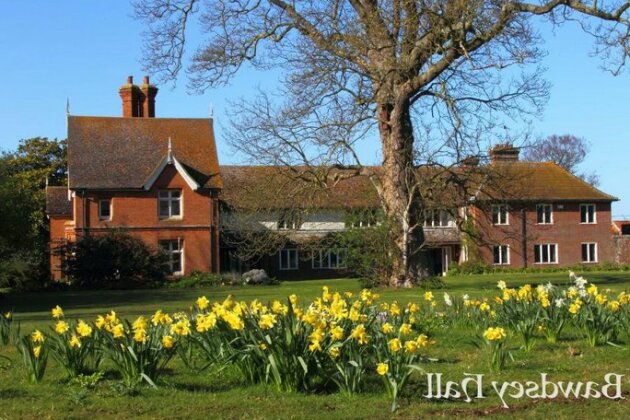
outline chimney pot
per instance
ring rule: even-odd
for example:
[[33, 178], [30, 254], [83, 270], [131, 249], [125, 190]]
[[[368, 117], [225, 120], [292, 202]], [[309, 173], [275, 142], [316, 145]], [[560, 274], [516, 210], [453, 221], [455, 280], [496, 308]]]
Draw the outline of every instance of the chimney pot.
[[131, 76], [128, 76], [127, 80], [127, 84], [133, 84], [133, 76], [129, 75]]
[[149, 80], [149, 76], [147, 74], [146, 76], [145, 74], [143, 83], [146, 85], [150, 84]]

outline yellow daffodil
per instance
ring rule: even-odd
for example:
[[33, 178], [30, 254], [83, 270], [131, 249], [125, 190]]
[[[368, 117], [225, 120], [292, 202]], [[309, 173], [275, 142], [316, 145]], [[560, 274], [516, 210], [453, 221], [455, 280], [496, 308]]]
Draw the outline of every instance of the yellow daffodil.
[[578, 313], [580, 309], [581, 305], [580, 305], [576, 303], [572, 303], [569, 307], [568, 311], [572, 314], [574, 314], [574, 315]]
[[38, 330], [36, 330], [32, 332], [31, 336], [31, 340], [35, 343], [42, 343], [44, 340], [44, 335]]
[[95, 326], [99, 329], [101, 329], [106, 326], [107, 322], [103, 316], [102, 315], [98, 315], [96, 320], [95, 322]]
[[419, 347], [426, 347], [432, 343], [432, 341], [428, 339], [428, 337], [424, 334], [420, 334], [416, 339], [416, 343], [417, 343]]
[[296, 306], [298, 303], [298, 299], [297, 295], [293, 294], [289, 296], [289, 300], [292, 306]]
[[32, 349], [33, 355], [37, 360], [40, 356], [41, 352], [41, 346], [37, 346]]
[[275, 325], [276, 321], [276, 316], [272, 314], [265, 314], [260, 317], [260, 319], [258, 322], [259, 327], [264, 330], [271, 329]]
[[407, 335], [411, 334], [412, 328], [411, 330], [411, 325], [407, 323], [403, 323], [400, 327], [399, 329], [399, 333], [403, 336], [407, 336]]
[[368, 335], [367, 335], [365, 327], [363, 324], [359, 324], [353, 329], [351, 333], [351, 337], [356, 340], [362, 345], [364, 345], [368, 343], [369, 339]]
[[182, 318], [175, 323], [171, 325], [170, 330], [171, 333], [181, 336], [186, 336], [190, 334], [190, 323], [187, 318]]
[[66, 322], [62, 321], [58, 321], [56, 325], [55, 326], [55, 330], [59, 335], [63, 334], [69, 330], [69, 326]]
[[505, 330], [501, 327], [489, 327], [483, 334], [484, 337], [489, 341], [498, 341], [502, 340], [507, 337], [506, 336]]
[[12, 312], [10, 311], [7, 312], [2, 315], [6, 318], [4, 319], [11, 320], [12, 318]]
[[145, 329], [137, 328], [135, 329], [134, 330], [134, 337], [133, 337], [136, 342], [143, 343], [147, 338], [147, 334]]
[[417, 352], [418, 348], [418, 343], [415, 341], [406, 341], [404, 345], [405, 351], [405, 352], [409, 354], [413, 354]]
[[204, 296], [200, 296], [196, 301], [196, 303], [197, 307], [201, 310], [205, 310], [208, 307], [210, 303], [208, 299]]
[[424, 299], [427, 301], [433, 301], [434, 297], [432, 293], [433, 292], [428, 291], [424, 293]]
[[339, 357], [341, 352], [341, 348], [338, 346], [334, 346], [336, 347], [331, 347], [328, 352], [331, 357], [331, 358], [335, 359]]
[[388, 345], [391, 352], [395, 353], [401, 350], [402, 346], [401, 342], [398, 338], [394, 338], [388, 342]]
[[384, 334], [390, 334], [392, 331], [393, 333], [394, 328], [392, 324], [386, 322], [382, 325], [381, 329]]
[[125, 336], [125, 332], [124, 327], [122, 324], [116, 324], [112, 326], [111, 330], [111, 334], [112, 334], [114, 338], [122, 338]]
[[342, 327], [338, 326], [333, 326], [330, 331], [332, 339], [336, 341], [342, 340], [344, 337], [344, 330]]
[[387, 374], [389, 370], [389, 367], [387, 363], [378, 363], [377, 368], [376, 370], [379, 375], [383, 376]]
[[620, 308], [620, 302], [615, 300], [609, 302], [608, 303], [607, 307], [613, 312], [617, 312]]
[[71, 338], [69, 341], [70, 346], [73, 348], [77, 348], [81, 347], [81, 342], [77, 335], [73, 334], [72, 334]]
[[169, 349], [173, 347], [174, 345], [174, 341], [173, 337], [169, 335], [166, 335], [162, 337], [162, 344], [164, 348]]
[[595, 302], [600, 305], [604, 305], [606, 303], [607, 299], [606, 295], [602, 294], [597, 294], [595, 297]]
[[490, 310], [490, 305], [486, 302], [482, 302], [479, 306], [479, 310], [483, 312], [486, 312]]
[[390, 313], [392, 316], [396, 316], [400, 315], [401, 311], [400, 308], [396, 302], [392, 303], [389, 309]]
[[52, 313], [52, 317], [56, 319], [59, 319], [64, 316], [64, 313], [62, 309], [59, 305], [58, 305], [54, 307], [51, 312]]
[[87, 337], [91, 335], [92, 333], [92, 329], [88, 324], [81, 320], [80, 319], [75, 329], [78, 334], [82, 337]]

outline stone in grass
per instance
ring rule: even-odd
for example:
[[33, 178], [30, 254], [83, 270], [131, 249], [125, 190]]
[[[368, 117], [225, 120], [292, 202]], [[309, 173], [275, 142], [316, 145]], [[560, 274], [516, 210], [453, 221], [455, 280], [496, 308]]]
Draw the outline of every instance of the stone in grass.
[[257, 285], [264, 285], [275, 284], [275, 281], [268, 276], [264, 269], [252, 269], [242, 275], [243, 280], [244, 284]]

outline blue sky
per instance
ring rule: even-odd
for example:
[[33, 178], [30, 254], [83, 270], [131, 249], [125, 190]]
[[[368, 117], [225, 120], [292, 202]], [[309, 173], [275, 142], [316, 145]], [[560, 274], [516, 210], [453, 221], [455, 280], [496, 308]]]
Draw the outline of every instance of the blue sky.
[[[0, 22], [0, 79], [2, 83], [0, 106], [0, 149], [13, 150], [20, 139], [38, 136], [66, 138], [66, 99], [70, 100], [72, 115], [119, 116], [121, 111], [118, 89], [131, 74], [139, 81], [144, 74], [141, 69], [141, 24], [131, 17], [132, 10], [127, 1], [103, 1], [67, 0], [60, 2], [23, 0], [4, 2]], [[613, 206], [613, 215], [630, 219], [630, 183], [624, 172], [629, 169], [630, 139], [626, 122], [630, 119], [630, 71], [614, 77], [599, 68], [600, 59], [590, 57], [591, 39], [572, 26], [557, 30], [554, 36], [548, 29], [541, 29], [549, 54], [542, 63], [548, 68], [546, 79], [552, 83], [551, 97], [542, 118], [534, 121], [533, 133], [541, 135], [568, 133], [584, 137], [592, 143], [591, 152], [581, 168], [587, 171], [595, 171], [600, 175], [601, 189], [620, 198]], [[192, 95], [186, 90], [186, 77], [181, 77], [176, 86], [161, 86], [156, 102], [157, 116], [170, 117], [207, 117], [213, 107], [217, 129], [219, 157], [221, 163], [242, 163], [242, 158], [233, 154], [221, 136], [221, 125], [226, 123], [227, 99], [249, 95], [255, 87], [268, 85], [267, 75], [245, 70], [228, 87], [208, 91], [201, 95]]]

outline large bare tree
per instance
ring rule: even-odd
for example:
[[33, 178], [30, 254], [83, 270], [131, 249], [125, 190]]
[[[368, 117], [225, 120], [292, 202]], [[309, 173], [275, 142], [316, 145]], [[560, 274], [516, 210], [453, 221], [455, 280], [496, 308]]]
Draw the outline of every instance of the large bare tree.
[[[390, 284], [395, 285], [409, 284], [424, 273], [420, 250], [424, 241], [421, 220], [423, 197], [419, 187], [417, 166], [424, 164], [454, 165], [470, 154], [479, 154], [481, 138], [501, 137], [500, 128], [523, 115], [538, 112], [549, 94], [536, 63], [542, 55], [535, 26], [538, 22], [558, 25], [574, 20], [595, 38], [595, 48], [613, 72], [619, 72], [629, 51], [629, 2], [557, 0], [536, 1], [460, 0], [148, 0], [136, 2], [136, 14], [147, 23], [146, 46], [148, 70], [167, 79], [176, 77], [184, 64], [187, 32], [195, 15], [207, 37], [196, 50], [189, 69], [193, 88], [200, 90], [226, 84], [244, 65], [261, 69], [282, 68], [284, 91], [276, 97], [267, 92], [253, 100], [235, 104], [234, 144], [245, 153], [263, 163], [311, 168], [312, 179], [325, 186], [332, 181], [322, 168], [346, 166], [352, 174], [369, 176], [378, 192], [386, 215], [397, 222], [399, 255]], [[377, 169], [360, 164], [360, 147], [378, 149], [383, 164]]]

